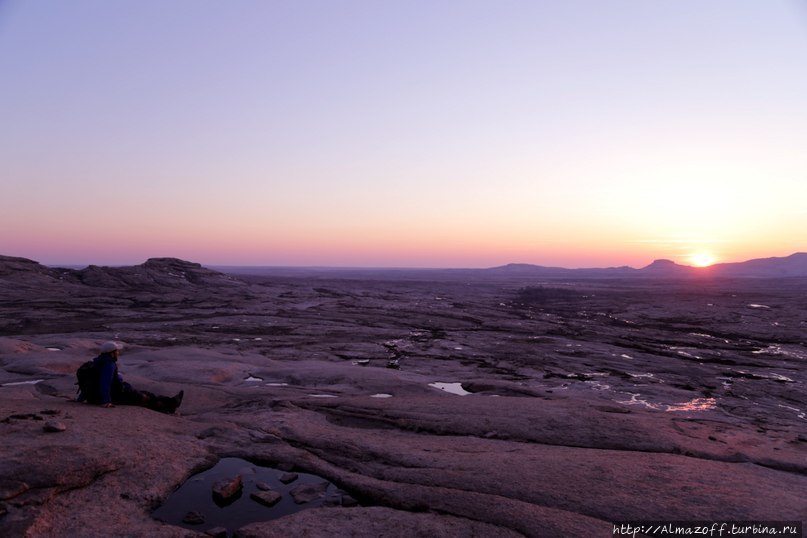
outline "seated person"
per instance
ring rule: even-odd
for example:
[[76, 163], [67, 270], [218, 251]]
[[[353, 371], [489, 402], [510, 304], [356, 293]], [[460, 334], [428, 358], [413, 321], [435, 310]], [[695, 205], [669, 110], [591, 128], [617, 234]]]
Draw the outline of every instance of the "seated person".
[[185, 392], [181, 391], [174, 397], [159, 396], [147, 391], [136, 390], [128, 383], [124, 382], [118, 371], [117, 362], [121, 352], [122, 346], [115, 342], [110, 341], [102, 344], [99, 355], [91, 361], [92, 367], [82, 373], [83, 366], [79, 372], [79, 392], [78, 401], [100, 405], [106, 408], [112, 407], [116, 404], [142, 406], [157, 411], [168, 413], [174, 413], [181, 403]]

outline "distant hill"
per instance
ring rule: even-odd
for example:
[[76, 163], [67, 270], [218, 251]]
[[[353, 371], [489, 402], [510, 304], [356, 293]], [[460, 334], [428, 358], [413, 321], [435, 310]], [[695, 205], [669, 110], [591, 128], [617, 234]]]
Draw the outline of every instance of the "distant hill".
[[581, 278], [652, 278], [677, 279], [710, 277], [725, 278], [762, 278], [807, 277], [807, 253], [795, 253], [789, 256], [754, 259], [743, 262], [718, 264], [701, 268], [678, 264], [670, 260], [657, 260], [642, 268], [621, 267], [572, 269], [519, 263], [485, 269], [384, 269], [248, 268], [223, 268], [219, 271], [207, 268], [199, 264], [174, 258], [152, 258], [140, 265], [124, 267], [106, 267], [91, 265], [83, 269], [46, 267], [30, 259], [0, 255], [0, 288], [19, 288], [48, 289], [44, 286], [58, 285], [61, 289], [75, 286], [114, 289], [162, 290], [199, 286], [239, 285], [245, 283], [230, 275], [270, 275], [361, 278], [414, 278], [426, 280], [434, 278]]
[[765, 278], [784, 277], [807, 276], [807, 253], [795, 253], [786, 257], [775, 257], [755, 259], [739, 263], [729, 263], [717, 264], [709, 268], [715, 275], [725, 277], [742, 277]]
[[671, 260], [659, 259], [640, 269], [627, 267], [570, 269], [526, 264], [510, 264], [485, 270], [490, 274], [532, 277], [567, 277], [584, 278], [607, 277], [645, 277], [668, 278], [716, 277], [723, 278], [762, 278], [807, 277], [807, 253], [795, 253], [789, 256], [754, 259], [743, 262], [717, 264], [706, 267], [695, 267], [678, 264]]
[[237, 282], [230, 276], [203, 267], [199, 264], [173, 258], [153, 258], [140, 265], [125, 267], [104, 267], [92, 265], [82, 269], [60, 268], [51, 268], [25, 258], [0, 256], [0, 287], [5, 287], [45, 289], [49, 286], [57, 285], [64, 287], [86, 286], [95, 288], [116, 289], [160, 290], [199, 285], [223, 285]]

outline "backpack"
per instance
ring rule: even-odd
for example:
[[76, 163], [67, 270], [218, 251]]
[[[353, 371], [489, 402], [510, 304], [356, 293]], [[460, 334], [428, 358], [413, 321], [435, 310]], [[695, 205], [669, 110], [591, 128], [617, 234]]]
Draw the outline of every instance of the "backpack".
[[78, 395], [77, 400], [81, 402], [87, 401], [93, 403], [100, 401], [100, 369], [94, 360], [89, 360], [81, 365], [76, 372], [78, 391]]

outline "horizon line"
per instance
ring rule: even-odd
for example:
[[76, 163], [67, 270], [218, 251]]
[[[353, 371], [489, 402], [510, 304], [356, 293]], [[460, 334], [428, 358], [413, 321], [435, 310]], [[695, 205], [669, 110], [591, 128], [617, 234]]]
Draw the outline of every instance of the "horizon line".
[[479, 267], [454, 267], [398, 266], [369, 266], [315, 265], [298, 265], [207, 263], [199, 262], [171, 256], [157, 256], [148, 258], [144, 261], [139, 263], [108, 264], [104, 265], [89, 263], [43, 263], [27, 258], [21, 257], [51, 268], [86, 268], [91, 266], [106, 267], [133, 267], [154, 259], [174, 259], [198, 264], [206, 268], [253, 269], [280, 269], [346, 271], [373, 270], [402, 271], [459, 271], [497, 269], [512, 266], [527, 266], [553, 269], [574, 270], [619, 269], [625, 268], [638, 270], [660, 261], [669, 261], [682, 267], [687, 267], [695, 269], [707, 269], [711, 267], [736, 263], [742, 263], [760, 259], [783, 258], [806, 253], [797, 251], [784, 256], [772, 256], [760, 258], [752, 258], [740, 261], [721, 261], [708, 266], [701, 267], [696, 265], [682, 264], [668, 258], [657, 258], [639, 268], [627, 265], [615, 265], [604, 267], [570, 267], [524, 262], [510, 262], [498, 265]]

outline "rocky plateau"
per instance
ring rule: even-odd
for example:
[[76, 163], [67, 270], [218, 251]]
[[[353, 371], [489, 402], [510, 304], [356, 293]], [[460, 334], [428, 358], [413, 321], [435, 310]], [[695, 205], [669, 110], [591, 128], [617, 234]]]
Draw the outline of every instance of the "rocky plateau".
[[[0, 258], [0, 537], [353, 536], [357, 537], [466, 536], [612, 536], [614, 522], [658, 520], [695, 521], [807, 521], [807, 278], [645, 278], [541, 277], [521, 271], [465, 272], [276, 270], [220, 272], [174, 258], [153, 259], [135, 267], [50, 268], [23, 258]], [[151, 515], [181, 484], [225, 458], [238, 458], [287, 473], [312, 473], [333, 485], [351, 503], [327, 503], [278, 518], [265, 505], [267, 519], [227, 528], [162, 522]], [[118, 367], [127, 382], [163, 395], [186, 391], [179, 413], [167, 415], [136, 407], [101, 408], [75, 402], [75, 370], [109, 339], [125, 345]], [[269, 505], [276, 497], [256, 492], [254, 497]]]

